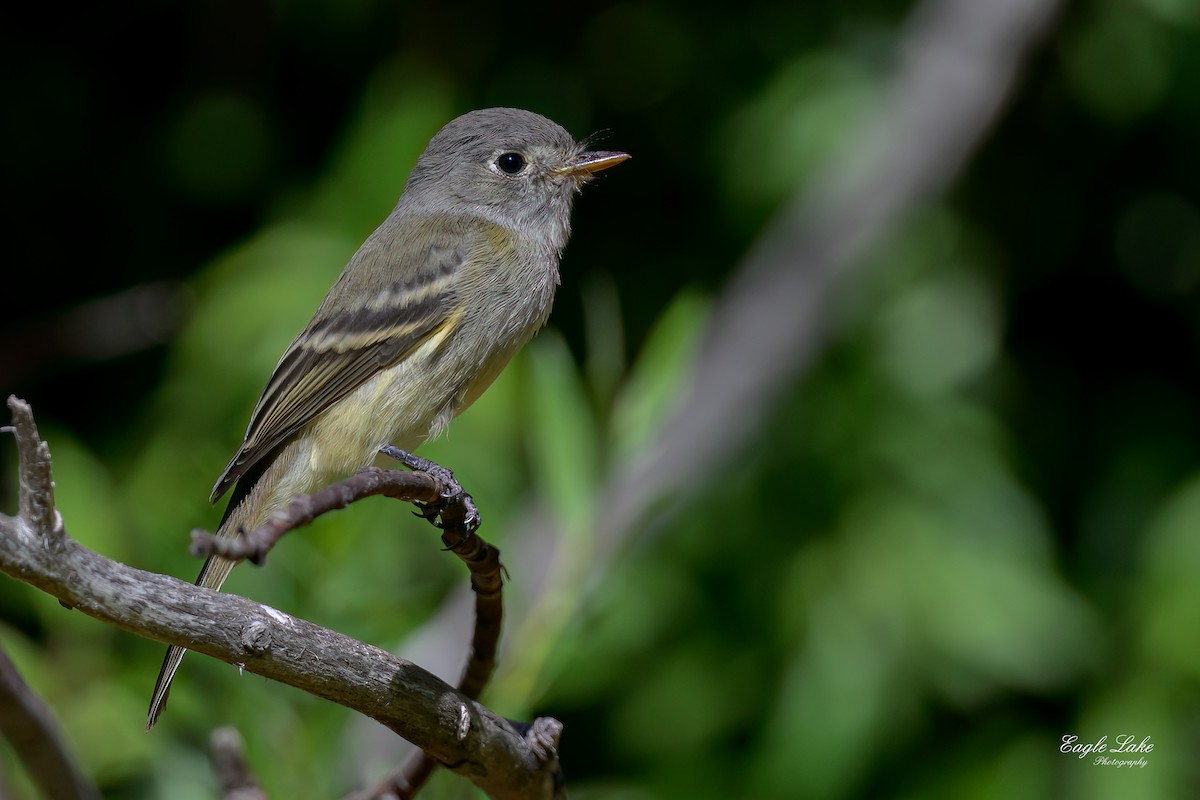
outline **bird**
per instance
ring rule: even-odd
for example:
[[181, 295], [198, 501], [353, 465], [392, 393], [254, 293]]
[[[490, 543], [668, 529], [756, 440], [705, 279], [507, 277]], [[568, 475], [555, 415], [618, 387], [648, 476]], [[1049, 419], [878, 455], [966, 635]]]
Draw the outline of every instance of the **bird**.
[[[252, 411], [243, 442], [219, 476], [209, 497], [212, 503], [233, 489], [216, 535], [230, 537], [256, 529], [297, 494], [304, 494], [368, 466], [385, 445], [411, 451], [435, 436], [484, 392], [511, 359], [547, 321], [559, 280], [560, 257], [569, 237], [573, 197], [596, 173], [630, 159], [626, 152], [593, 150], [546, 117], [517, 108], [487, 108], [451, 119], [433, 136], [411, 170], [395, 208], [353, 254], [308, 323], [285, 350]], [[150, 731], [160, 716], [186, 649], [174, 645], [167, 650], [152, 695], [145, 728]], [[218, 591], [237, 562], [213, 554], [206, 561], [195, 584]]]

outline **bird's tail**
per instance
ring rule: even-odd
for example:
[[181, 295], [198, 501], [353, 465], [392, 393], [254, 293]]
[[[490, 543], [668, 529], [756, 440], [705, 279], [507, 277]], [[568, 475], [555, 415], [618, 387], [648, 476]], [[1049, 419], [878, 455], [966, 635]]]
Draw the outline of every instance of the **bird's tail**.
[[[151, 730], [165, 706], [169, 695], [171, 682], [183, 659], [186, 649], [179, 646], [170, 646], [166, 653], [155, 684], [148, 712], [146, 731]], [[216, 590], [220, 588], [237, 562], [217, 556], [210, 556], [204, 565], [196, 581], [196, 585]], [[223, 524], [219, 530], [218, 535], [224, 535], [227, 526]]]
[[[239, 535], [241, 531], [252, 531], [261, 521], [263, 507], [262, 496], [262, 487], [255, 487], [268, 465], [264, 464], [246, 476], [236, 485], [217, 530], [217, 537], [231, 537]], [[187, 650], [179, 646], [170, 646], [166, 653], [155, 684], [148, 712], [146, 731], [153, 727], [164, 708], [168, 698], [171, 682]], [[217, 556], [210, 556], [205, 563], [196, 581], [196, 585], [215, 590], [219, 590], [237, 562]]]

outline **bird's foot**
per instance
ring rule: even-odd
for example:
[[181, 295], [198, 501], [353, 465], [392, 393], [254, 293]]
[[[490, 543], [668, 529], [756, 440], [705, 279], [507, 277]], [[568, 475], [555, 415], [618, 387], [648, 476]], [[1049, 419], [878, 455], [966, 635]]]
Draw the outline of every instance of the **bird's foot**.
[[423, 518], [440, 529], [445, 527], [444, 514], [452, 505], [461, 504], [463, 513], [463, 521], [468, 537], [480, 527], [481, 519], [472, 497], [462, 487], [454, 477], [452, 470], [442, 466], [433, 461], [388, 444], [381, 449], [381, 453], [398, 461], [412, 471], [425, 473], [435, 478], [441, 485], [440, 498], [436, 501], [427, 503], [418, 501], [413, 501], [418, 510], [413, 513]]

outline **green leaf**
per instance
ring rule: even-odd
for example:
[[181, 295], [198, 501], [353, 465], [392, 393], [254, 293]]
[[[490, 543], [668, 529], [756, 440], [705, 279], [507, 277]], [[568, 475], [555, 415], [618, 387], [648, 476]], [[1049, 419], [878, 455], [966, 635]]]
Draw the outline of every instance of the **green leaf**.
[[596, 491], [600, 481], [601, 463], [598, 426], [589, 405], [581, 376], [563, 339], [554, 332], [545, 332], [530, 346], [531, 393], [528, 406], [528, 423], [530, 454], [536, 486], [541, 489], [564, 531], [580, 534], [589, 525], [593, 515]]
[[650, 333], [615, 402], [610, 428], [615, 460], [619, 462], [630, 459], [651, 440], [653, 434], [680, 400], [682, 388], [690, 376], [710, 307], [709, 299], [696, 292], [682, 291], [664, 312]]

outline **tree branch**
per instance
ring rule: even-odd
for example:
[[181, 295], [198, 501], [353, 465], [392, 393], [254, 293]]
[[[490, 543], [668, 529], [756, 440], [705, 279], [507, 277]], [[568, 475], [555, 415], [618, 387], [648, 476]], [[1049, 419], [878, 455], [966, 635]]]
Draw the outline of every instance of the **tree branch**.
[[1027, 57], [1047, 29], [1064, 0], [922, 0], [910, 14], [897, 47], [898, 61], [883, 98], [847, 137], [847, 144], [812, 183], [799, 188], [747, 254], [714, 308], [690, 384], [679, 392], [682, 401], [637, 462], [613, 471], [600, 504], [601, 559], [633, 532], [644, 530], [646, 517], [665, 497], [697, 491], [706, 484], [703, 473], [711, 464], [727, 462], [757, 434], [787, 388], [815, 362], [830, 334], [835, 296], [858, 277], [863, 255], [878, 245], [917, 208], [935, 198], [959, 177], [1005, 106]]
[[[457, 689], [467, 697], [477, 700], [494, 669], [502, 622], [502, 596], [503, 576], [499, 550], [472, 531], [478, 519], [466, 493], [457, 492], [449, 498], [437, 479], [427, 473], [405, 473], [369, 467], [350, 478], [309, 495], [299, 496], [257, 529], [238, 538], [218, 537], [201, 530], [192, 531], [192, 550], [195, 556], [215, 555], [262, 564], [269, 552], [287, 532], [311, 523], [319, 516], [370, 496], [381, 495], [402, 500], [422, 500], [439, 518], [443, 544], [466, 564], [471, 574], [471, 585], [475, 595], [475, 621], [472, 646]], [[419, 751], [365, 796], [370, 797], [393, 795], [403, 798], [413, 797], [432, 772], [437, 763], [423, 751]]]
[[67, 748], [57, 724], [47, 707], [25, 682], [5, 653], [0, 649], [0, 731], [9, 742], [32, 778], [48, 799], [55, 800], [100, 800], [100, 792], [82, 773]]
[[[472, 781], [492, 798], [549, 798], [561, 795], [561, 779], [556, 753], [525, 732], [417, 666], [377, 648], [239, 596], [211, 591], [170, 577], [142, 571], [101, 556], [72, 540], [54, 508], [48, 447], [40, 440], [29, 405], [15, 398], [8, 399], [20, 456], [21, 514], [16, 518], [0, 514], [0, 570], [57, 598], [64, 605], [141, 636], [169, 644], [180, 645], [351, 708], [374, 719], [422, 749], [430, 758]], [[394, 473], [413, 485], [412, 500], [434, 500], [441, 489], [421, 474]]]
[[266, 800], [267, 796], [262, 790], [245, 759], [244, 743], [239, 733], [233, 727], [224, 727], [214, 730], [210, 738], [210, 756], [221, 791], [221, 800]]

